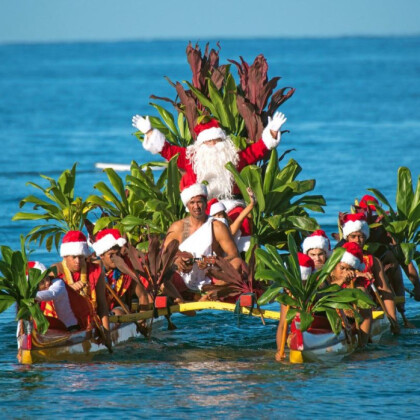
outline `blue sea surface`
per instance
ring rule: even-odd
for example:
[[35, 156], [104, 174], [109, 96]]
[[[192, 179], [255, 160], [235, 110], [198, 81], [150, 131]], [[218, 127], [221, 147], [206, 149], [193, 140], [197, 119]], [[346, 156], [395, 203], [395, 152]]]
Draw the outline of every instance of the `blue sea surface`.
[[[418, 328], [403, 331], [399, 338], [387, 333], [379, 345], [370, 345], [368, 351], [358, 352], [339, 364], [292, 365], [274, 362], [276, 324], [243, 317], [239, 326], [234, 315], [227, 313], [200, 313], [194, 318], [173, 316], [178, 329], [170, 332], [156, 327], [152, 340], [138, 339], [116, 350], [113, 355], [102, 354], [92, 363], [20, 365], [16, 362], [15, 320], [13, 308], [0, 315], [0, 411], [5, 418], [44, 417], [97, 417], [218, 418], [354, 418], [361, 415], [370, 418], [417, 418], [420, 410], [420, 304], [407, 297], [407, 316]], [[29, 181], [45, 185], [39, 174], [55, 177], [78, 161], [77, 195], [85, 197], [93, 193], [93, 184], [106, 180], [105, 174], [94, 167], [95, 162], [130, 163], [132, 159], [140, 163], [157, 159], [146, 152], [132, 134], [131, 117], [135, 114], [155, 114], [149, 104], [149, 94], [174, 98], [174, 92], [163, 76], [175, 81], [191, 80], [191, 73], [185, 55], [186, 41], [152, 41], [148, 42], [0, 45], [0, 192], [0, 243], [19, 249], [19, 236], [29, 231], [30, 223], [11, 221], [21, 199], [36, 191], [24, 184]], [[250, 63], [261, 52], [269, 60], [269, 77], [282, 76], [278, 86], [295, 86], [296, 94], [280, 108], [288, 117], [279, 152], [295, 148], [287, 157], [296, 159], [303, 169], [298, 179], [316, 178], [315, 194], [323, 194], [327, 201], [326, 214], [313, 214], [328, 233], [335, 232], [338, 211], [347, 211], [354, 200], [367, 193], [367, 188], [377, 188], [394, 202], [398, 166], [408, 166], [415, 181], [420, 173], [419, 133], [420, 128], [420, 37], [399, 38], [284, 39], [222, 40], [221, 61], [242, 57]], [[58, 254], [40, 249], [33, 255], [46, 264], [58, 261]]]

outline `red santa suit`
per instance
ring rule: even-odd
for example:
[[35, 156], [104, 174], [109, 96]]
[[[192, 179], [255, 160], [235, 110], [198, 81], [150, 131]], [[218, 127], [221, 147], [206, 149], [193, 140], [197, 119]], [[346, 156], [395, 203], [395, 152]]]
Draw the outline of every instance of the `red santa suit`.
[[[179, 154], [177, 164], [180, 170], [185, 172], [181, 182], [181, 186], [187, 183], [188, 185], [195, 182], [201, 182], [204, 180], [198, 179], [194, 170], [192, 161], [188, 157], [188, 148], [178, 146], [170, 144], [162, 133], [155, 128], [145, 139], [143, 143], [143, 147], [150, 152], [154, 154], [159, 154], [167, 160], [169, 160], [177, 154]], [[268, 151], [276, 147], [280, 142], [280, 131], [276, 139], [272, 137], [269, 126], [263, 132], [261, 139], [255, 143], [249, 145], [243, 150], [237, 150], [237, 159], [236, 168], [239, 172], [245, 167], [249, 165], [254, 164], [265, 157]], [[227, 138], [226, 134], [215, 119], [213, 119], [207, 123], [197, 125], [194, 130], [197, 134], [196, 145], [200, 145], [207, 141], [218, 139], [225, 141]], [[239, 193], [239, 190], [235, 184], [233, 190], [233, 194]], [[188, 177], [188, 184], [183, 178]]]

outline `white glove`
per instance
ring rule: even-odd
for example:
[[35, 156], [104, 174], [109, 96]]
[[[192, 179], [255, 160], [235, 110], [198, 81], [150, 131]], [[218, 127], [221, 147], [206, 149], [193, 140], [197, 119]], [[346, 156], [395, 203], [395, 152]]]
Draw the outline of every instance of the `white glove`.
[[283, 113], [280, 112], [276, 112], [273, 116], [273, 118], [269, 117], [268, 118], [267, 128], [272, 131], [276, 131], [275, 132], [279, 131], [282, 126], [287, 120]]
[[149, 119], [149, 115], [144, 118], [139, 115], [135, 115], [132, 119], [132, 125], [144, 134], [145, 134], [152, 129], [152, 126]]

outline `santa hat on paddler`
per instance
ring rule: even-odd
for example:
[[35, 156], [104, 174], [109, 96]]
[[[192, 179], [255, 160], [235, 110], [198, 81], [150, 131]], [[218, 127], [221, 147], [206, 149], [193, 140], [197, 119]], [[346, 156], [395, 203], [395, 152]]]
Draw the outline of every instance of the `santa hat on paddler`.
[[212, 198], [214, 199], [209, 200], [207, 204], [207, 207], [206, 212], [209, 216], [213, 216], [218, 213], [222, 212], [226, 212], [226, 208], [225, 205], [216, 198]]
[[226, 138], [226, 134], [224, 130], [220, 127], [219, 122], [215, 119], [211, 119], [207, 122], [199, 123], [194, 127], [194, 132], [197, 134], [196, 143], [198, 145], [210, 140], [220, 139], [225, 140]]
[[313, 260], [305, 254], [298, 252], [298, 259], [300, 268], [301, 278], [303, 280], [307, 280], [312, 273], [315, 269], [315, 266]]
[[348, 214], [344, 215], [342, 224], [342, 228], [343, 238], [347, 239], [348, 235], [352, 233], [360, 231], [364, 234], [367, 239], [369, 236], [369, 228], [368, 224], [366, 220], [366, 216], [362, 213], [356, 213], [352, 214]]
[[307, 254], [309, 250], [314, 249], [323, 249], [328, 256], [331, 252], [330, 242], [324, 230], [319, 229], [315, 231], [303, 241], [302, 246], [303, 254]]
[[354, 269], [361, 271], [365, 269], [365, 266], [363, 262], [363, 251], [361, 247], [357, 243], [353, 242], [346, 242], [343, 246], [346, 250], [341, 259], [341, 261], [350, 265]]
[[375, 213], [376, 213], [376, 206], [380, 204], [379, 203], [378, 200], [374, 197], [370, 195], [364, 195], [360, 201], [359, 203], [359, 207], [366, 211], [370, 210], [370, 212]]
[[103, 254], [112, 248], [116, 246], [122, 247], [127, 243], [126, 239], [122, 237], [120, 231], [114, 228], [107, 228], [109, 229], [104, 229], [97, 233], [95, 242], [92, 244], [92, 248], [93, 248], [97, 256], [99, 256]]
[[181, 196], [181, 200], [186, 208], [188, 203], [194, 196], [204, 196], [207, 200], [208, 193], [207, 188], [204, 184], [196, 182], [195, 175], [187, 173], [182, 177], [180, 184]]
[[90, 255], [89, 246], [88, 248], [87, 240], [84, 234], [80, 231], [69, 231], [63, 237], [60, 249], [60, 253], [61, 257], [70, 256], [77, 256], [81, 255], [86, 256]]
[[38, 261], [29, 261], [27, 265], [27, 276], [29, 272], [29, 269], [37, 269], [41, 271], [41, 272], [45, 272], [47, 269], [43, 264]]

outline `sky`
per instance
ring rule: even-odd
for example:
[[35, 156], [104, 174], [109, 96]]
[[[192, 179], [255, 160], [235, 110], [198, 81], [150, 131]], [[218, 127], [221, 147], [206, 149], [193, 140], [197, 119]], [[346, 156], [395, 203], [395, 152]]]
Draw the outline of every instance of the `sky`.
[[188, 39], [204, 41], [208, 39], [270, 37], [334, 37], [347, 36], [420, 35], [420, 0], [213, 0], [209, 1], [189, 0], [156, 0], [152, 1], [134, 0], [0, 0], [0, 43], [54, 42], [67, 41], [109, 41], [155, 39]]

